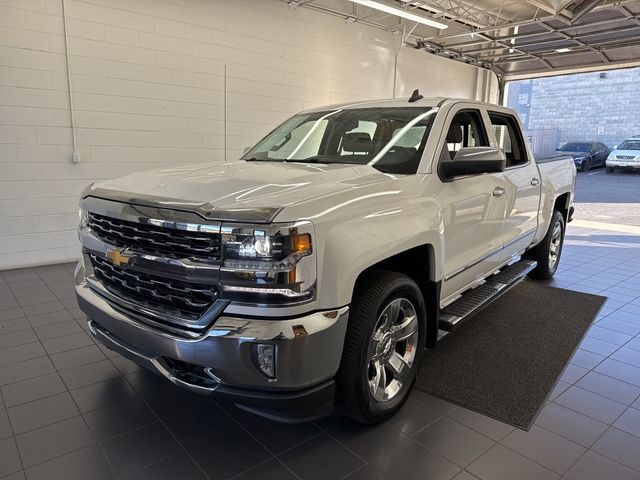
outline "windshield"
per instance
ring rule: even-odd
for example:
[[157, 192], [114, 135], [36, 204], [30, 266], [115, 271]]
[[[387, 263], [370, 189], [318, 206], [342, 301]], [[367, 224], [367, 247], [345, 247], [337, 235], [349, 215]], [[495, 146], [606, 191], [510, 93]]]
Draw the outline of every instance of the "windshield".
[[404, 107], [405, 108], [378, 108], [342, 109], [302, 114], [294, 116], [277, 128], [241, 158], [248, 161], [271, 161], [313, 163], [332, 163], [370, 165], [385, 173], [410, 174], [416, 173], [432, 124], [437, 109]]
[[589, 152], [591, 147], [591, 143], [566, 143], [561, 149], [561, 151], [578, 152]]
[[621, 144], [617, 147], [617, 150], [640, 150], [640, 139], [634, 139], [632, 140], [626, 140]]

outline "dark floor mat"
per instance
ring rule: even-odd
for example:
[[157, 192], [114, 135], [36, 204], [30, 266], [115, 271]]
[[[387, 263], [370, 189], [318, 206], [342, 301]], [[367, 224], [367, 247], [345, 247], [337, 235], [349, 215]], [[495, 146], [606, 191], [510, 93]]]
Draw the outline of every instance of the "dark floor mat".
[[570, 358], [605, 301], [604, 297], [550, 287], [531, 281], [525, 281], [515, 287], [442, 340], [435, 350], [426, 352], [417, 375], [415, 387], [433, 395], [523, 429], [528, 430]]

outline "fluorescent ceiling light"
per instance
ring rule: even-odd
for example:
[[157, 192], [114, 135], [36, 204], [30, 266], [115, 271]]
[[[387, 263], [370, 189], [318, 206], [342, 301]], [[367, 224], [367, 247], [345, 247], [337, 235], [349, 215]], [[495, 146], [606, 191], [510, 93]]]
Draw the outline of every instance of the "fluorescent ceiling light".
[[566, 53], [571, 51], [571, 49], [566, 47], [564, 48], [556, 49], [556, 52], [559, 53]]
[[393, 15], [401, 17], [411, 21], [419, 23], [440, 29], [445, 29], [449, 27], [447, 25], [409, 12], [404, 10], [371, 0], [349, 0], [355, 3], [374, 9]]

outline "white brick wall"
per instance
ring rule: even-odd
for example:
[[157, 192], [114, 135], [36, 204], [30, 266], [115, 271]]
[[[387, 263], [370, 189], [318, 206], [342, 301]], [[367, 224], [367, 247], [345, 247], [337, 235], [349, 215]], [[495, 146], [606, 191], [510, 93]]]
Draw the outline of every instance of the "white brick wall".
[[[228, 74], [227, 157], [231, 159], [291, 114], [302, 109], [323, 104], [392, 96], [394, 47], [398, 39], [391, 34], [305, 9], [294, 10], [277, 0], [65, 0], [80, 164], [73, 164], [61, 0], [0, 0], [0, 269], [71, 260], [79, 254], [76, 237], [77, 196], [90, 182], [166, 164], [223, 160], [223, 92], [225, 63]], [[413, 50], [403, 49], [398, 59], [397, 94], [406, 95], [419, 86], [425, 95], [448, 95], [471, 98], [480, 97], [482, 80], [475, 68]], [[487, 98], [496, 98], [494, 81]]]

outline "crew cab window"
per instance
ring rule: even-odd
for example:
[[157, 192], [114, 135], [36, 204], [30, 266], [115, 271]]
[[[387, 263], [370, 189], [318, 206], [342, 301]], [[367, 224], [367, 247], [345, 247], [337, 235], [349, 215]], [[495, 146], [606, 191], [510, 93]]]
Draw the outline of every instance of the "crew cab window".
[[483, 124], [480, 112], [476, 110], [463, 110], [455, 115], [451, 123], [447, 132], [446, 143], [451, 159], [453, 159], [456, 153], [464, 147], [490, 146], [488, 140]]
[[520, 129], [516, 121], [512, 116], [508, 115], [494, 113], [490, 113], [490, 118], [499, 147], [503, 149], [507, 160], [507, 168], [523, 164], [527, 162], [527, 157], [526, 152], [521, 134]]

